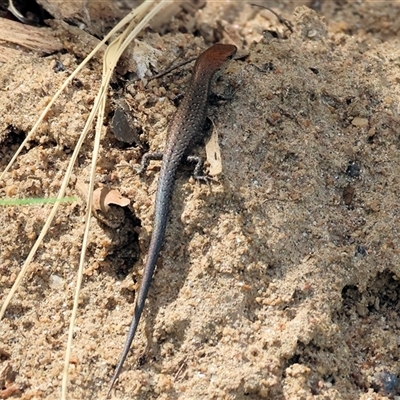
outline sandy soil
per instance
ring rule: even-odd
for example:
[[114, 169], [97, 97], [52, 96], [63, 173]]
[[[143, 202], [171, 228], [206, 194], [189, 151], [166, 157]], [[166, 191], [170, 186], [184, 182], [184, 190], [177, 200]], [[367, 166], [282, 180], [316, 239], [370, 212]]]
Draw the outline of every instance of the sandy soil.
[[[180, 13], [162, 32], [147, 31], [140, 40], [154, 50], [153, 74], [162, 71], [179, 57], [191, 57], [218, 40], [231, 40], [240, 48], [239, 59], [231, 62], [216, 84], [215, 92], [235, 91], [233, 99], [211, 107], [209, 114], [218, 132], [224, 172], [208, 186], [194, 182], [187, 168], [179, 172], [164, 246], [137, 337], [113, 394], [114, 399], [399, 399], [400, 349], [400, 261], [399, 257], [400, 209], [398, 202], [400, 191], [400, 71], [400, 3], [340, 0], [267, 3], [294, 25], [292, 34], [269, 12], [239, 2], [210, 2], [203, 10]], [[131, 201], [129, 207], [113, 209], [118, 222], [93, 218], [83, 287], [70, 368], [69, 399], [103, 399], [125, 339], [152, 229], [153, 202], [159, 168], [156, 162], [141, 179], [129, 165], [138, 164], [146, 148], [162, 150], [167, 126], [190, 75], [191, 64], [147, 84], [130, 81], [137, 76], [127, 63], [113, 83], [97, 172], [97, 186], [116, 189]], [[59, 399], [66, 340], [82, 235], [85, 197], [78, 189], [87, 182], [93, 138], [89, 137], [80, 156], [67, 194], [77, 196], [77, 202], [64, 204], [0, 325], [0, 398]], [[56, 194], [73, 148], [90, 110], [100, 81], [101, 63], [96, 58], [63, 95], [0, 186], [1, 197], [48, 197]], [[88, 49], [78, 38], [54, 27], [67, 50], [44, 58], [31, 54], [0, 66], [0, 114], [1, 166], [2, 170], [51, 97]], [[50, 206], [41, 205], [1, 208], [0, 299], [4, 299], [44, 222]], [[129, 104], [142, 146], [120, 143], [110, 129], [116, 102], [122, 98]], [[65, 71], [58, 71], [56, 59], [65, 66]]]

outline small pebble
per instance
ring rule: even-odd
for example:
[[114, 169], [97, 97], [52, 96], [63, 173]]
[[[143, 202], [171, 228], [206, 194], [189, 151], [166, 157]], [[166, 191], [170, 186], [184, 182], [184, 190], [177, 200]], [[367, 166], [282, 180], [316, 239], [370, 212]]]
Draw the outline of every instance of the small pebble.
[[347, 175], [353, 178], [359, 177], [361, 173], [361, 166], [357, 163], [353, 161], [350, 161], [346, 170], [346, 175]]
[[393, 396], [399, 394], [399, 381], [398, 376], [394, 374], [387, 371], [382, 371], [374, 374], [374, 380], [373, 387], [376, 392], [384, 395], [385, 396]]
[[56, 275], [51, 275], [49, 278], [49, 284], [50, 288], [54, 289], [58, 289], [62, 287], [64, 285], [64, 281], [60, 276]]
[[359, 117], [355, 117], [352, 121], [352, 124], [357, 127], [364, 127], [368, 125], [368, 119]]
[[352, 203], [354, 196], [355, 191], [354, 187], [353, 187], [349, 185], [343, 189], [343, 198], [345, 205], [349, 205]]
[[361, 245], [357, 244], [356, 247], [355, 256], [363, 256], [363, 257], [367, 255], [367, 251], [365, 247]]
[[307, 32], [307, 36], [310, 38], [312, 38], [316, 37], [317, 33], [318, 32], [314, 29], [312, 29]]

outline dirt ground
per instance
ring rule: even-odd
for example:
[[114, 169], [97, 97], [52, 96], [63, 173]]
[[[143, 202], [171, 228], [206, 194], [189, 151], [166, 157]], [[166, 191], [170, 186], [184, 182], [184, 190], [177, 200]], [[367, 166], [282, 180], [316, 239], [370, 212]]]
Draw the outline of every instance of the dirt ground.
[[[243, 2], [210, 1], [201, 10], [186, 8], [160, 30], [146, 30], [139, 40], [155, 56], [144, 81], [135, 81], [138, 70], [130, 59], [119, 69], [111, 86], [95, 186], [116, 189], [131, 201], [128, 207], [113, 206], [118, 222], [93, 218], [70, 367], [68, 399], [103, 399], [131, 323], [136, 290], [139, 286], [152, 228], [153, 203], [159, 167], [155, 162], [142, 178], [133, 169], [147, 149], [162, 149], [168, 124], [189, 79], [192, 63], [158, 79], [148, 82], [148, 78], [180, 59], [190, 58], [220, 39], [238, 45], [238, 58], [232, 61], [214, 86], [215, 93], [234, 92], [233, 99], [210, 105], [209, 115], [218, 134], [223, 171], [210, 185], [196, 183], [187, 167], [178, 173], [165, 242], [139, 329], [112, 398], [119, 399], [319, 399], [400, 399], [400, 259], [399, 255], [400, 197], [400, 2], [385, 1], [269, 1], [267, 5], [293, 24], [293, 33], [271, 13]], [[77, 201], [63, 205], [0, 325], [0, 398], [39, 399], [60, 399], [61, 378], [82, 236], [86, 194], [78, 189], [87, 183], [94, 135], [89, 136], [78, 159], [67, 195], [77, 197]], [[0, 185], [1, 198], [55, 197], [70, 157], [91, 108], [101, 77], [101, 58], [95, 58], [61, 97]], [[0, 170], [3, 170], [49, 100], [90, 49], [79, 37], [52, 25], [64, 49], [48, 56], [27, 53], [0, 65]], [[4, 300], [48, 215], [50, 205], [2, 207], [0, 211], [0, 301]], [[113, 115], [121, 99], [127, 102], [140, 143], [127, 144], [117, 140], [111, 128]], [[195, 152], [205, 155], [202, 145]]]

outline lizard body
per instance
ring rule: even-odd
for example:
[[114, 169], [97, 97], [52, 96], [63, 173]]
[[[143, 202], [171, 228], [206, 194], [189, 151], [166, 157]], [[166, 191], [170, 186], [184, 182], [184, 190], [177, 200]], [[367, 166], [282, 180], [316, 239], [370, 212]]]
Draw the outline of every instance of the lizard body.
[[200, 172], [202, 164], [196, 157], [188, 157], [188, 153], [196, 142], [204, 136], [204, 126], [207, 114], [207, 102], [212, 81], [216, 73], [236, 52], [236, 45], [216, 44], [203, 52], [197, 59], [193, 71], [191, 82], [182, 101], [169, 126], [166, 146], [164, 153], [148, 153], [144, 155], [140, 173], [144, 171], [151, 159], [162, 159], [162, 163], [158, 181], [156, 196], [153, 229], [142, 281], [136, 301], [133, 317], [123, 350], [110, 385], [109, 394], [121, 370], [128, 353], [139, 323], [159, 254], [164, 240], [170, 201], [175, 181], [177, 169], [182, 160], [186, 157], [191, 161], [198, 160], [194, 173], [195, 178], [201, 179]]

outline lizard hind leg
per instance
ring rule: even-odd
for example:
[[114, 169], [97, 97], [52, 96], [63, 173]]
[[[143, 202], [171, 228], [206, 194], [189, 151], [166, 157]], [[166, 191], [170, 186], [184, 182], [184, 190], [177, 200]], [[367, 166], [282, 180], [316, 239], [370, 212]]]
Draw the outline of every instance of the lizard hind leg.
[[148, 152], [143, 155], [140, 168], [137, 171], [137, 173], [141, 175], [142, 174], [145, 172], [151, 160], [162, 160], [163, 156], [163, 153], [161, 152]]
[[193, 176], [196, 180], [200, 181], [207, 182], [210, 180], [210, 176], [204, 173], [203, 169], [203, 165], [204, 163], [202, 158], [197, 156], [189, 156], [186, 158], [186, 162], [195, 164], [195, 167], [193, 172]]

